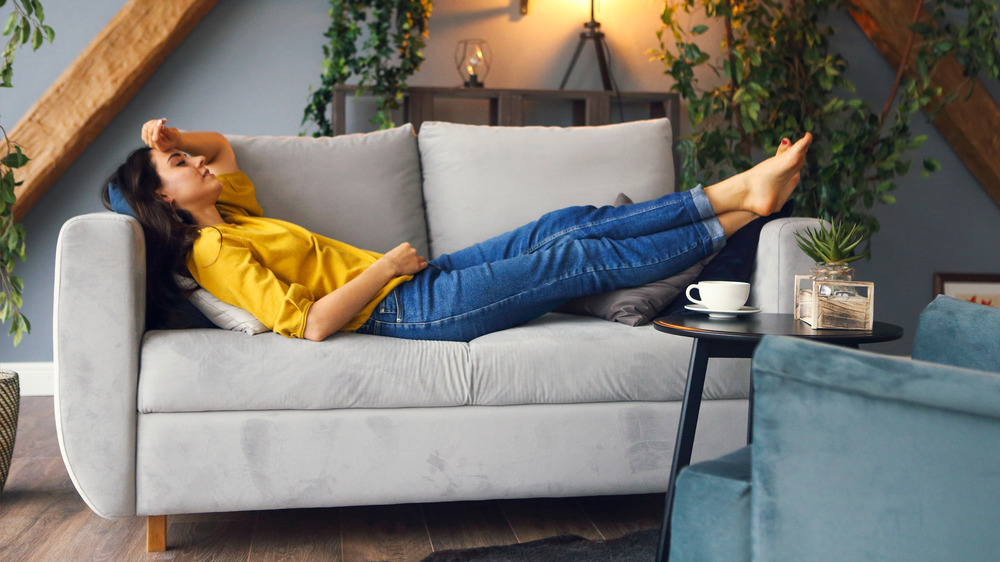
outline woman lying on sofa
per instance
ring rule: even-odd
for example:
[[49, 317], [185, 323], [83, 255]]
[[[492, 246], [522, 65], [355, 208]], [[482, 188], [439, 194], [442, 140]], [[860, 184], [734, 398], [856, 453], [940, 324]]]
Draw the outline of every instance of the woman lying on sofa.
[[574, 298], [648, 283], [674, 275], [721, 248], [728, 237], [753, 219], [779, 211], [796, 186], [811, 139], [808, 133], [794, 145], [784, 139], [777, 155], [740, 174], [706, 188], [670, 194], [651, 201], [618, 207], [572, 207], [548, 213], [534, 222], [471, 247], [427, 261], [406, 241], [384, 255], [352, 247], [287, 222], [263, 217], [251, 180], [239, 169], [234, 152], [223, 135], [211, 132], [184, 132], [168, 127], [163, 119], [145, 122], [141, 135], [146, 147], [134, 151], [110, 178], [102, 194], [106, 206], [134, 216], [142, 224], [147, 250], [147, 310], [151, 318], [163, 318], [172, 307], [171, 296], [181, 293], [173, 275], [188, 276], [221, 300], [249, 311], [272, 330], [285, 336], [319, 341], [340, 330], [404, 338], [464, 341], [530, 321]]

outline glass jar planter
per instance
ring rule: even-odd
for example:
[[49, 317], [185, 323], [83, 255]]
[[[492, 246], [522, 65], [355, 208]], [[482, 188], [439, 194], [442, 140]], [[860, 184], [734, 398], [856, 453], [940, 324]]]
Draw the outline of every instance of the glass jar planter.
[[[817, 263], [817, 265], [811, 269], [812, 274], [811, 278], [818, 282], [821, 281], [852, 281], [854, 269], [843, 263]], [[822, 283], [819, 287], [819, 294], [823, 296], [852, 296], [856, 294], [856, 290], [852, 287], [828, 283]]]

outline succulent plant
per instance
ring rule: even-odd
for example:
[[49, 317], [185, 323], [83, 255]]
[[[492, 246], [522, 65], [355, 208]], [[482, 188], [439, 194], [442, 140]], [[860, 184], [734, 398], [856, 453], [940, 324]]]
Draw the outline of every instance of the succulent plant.
[[818, 263], [833, 264], [845, 264], [869, 256], [869, 251], [857, 254], [853, 253], [857, 246], [868, 238], [868, 231], [856, 223], [840, 222], [833, 222], [828, 229], [825, 221], [817, 229], [807, 228], [803, 234], [796, 233], [797, 243], [805, 254]]

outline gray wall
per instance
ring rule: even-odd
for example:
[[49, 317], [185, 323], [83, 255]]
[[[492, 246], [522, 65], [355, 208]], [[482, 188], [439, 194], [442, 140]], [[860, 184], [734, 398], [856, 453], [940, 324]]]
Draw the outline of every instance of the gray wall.
[[[145, 119], [167, 116], [172, 125], [242, 134], [294, 135], [301, 131], [300, 121], [309, 86], [317, 81], [328, 6], [327, 0], [222, 0], [30, 213], [24, 222], [29, 234], [29, 262], [19, 265], [18, 272], [27, 282], [24, 311], [32, 322], [32, 333], [15, 349], [7, 338], [0, 338], [0, 358], [5, 362], [52, 360], [52, 287], [55, 243], [60, 225], [73, 215], [102, 210], [97, 194], [103, 180], [131, 148], [139, 145], [138, 128]], [[875, 241], [875, 259], [859, 266], [859, 278], [876, 281], [878, 318], [904, 325], [909, 336], [901, 342], [876, 346], [879, 351], [909, 354], [917, 314], [931, 299], [931, 276], [934, 271], [1000, 272], [1000, 212], [933, 129], [918, 124], [931, 138], [916, 156], [933, 155], [941, 159], [942, 171], [927, 180], [916, 173], [900, 182], [899, 203], [878, 210], [884, 228]], [[493, 87], [557, 88], [577, 42], [580, 25], [589, 16], [583, 3], [532, 0], [528, 16], [517, 14], [517, 0], [436, 0], [424, 66], [411, 85], [457, 85], [458, 78], [451, 58], [458, 39], [477, 37], [489, 40], [494, 50], [494, 67], [486, 82]], [[9, 129], [123, 5], [123, 0], [89, 0], [86, 11], [74, 0], [44, 0], [48, 23], [57, 30], [56, 44], [20, 53], [15, 68], [15, 88], [0, 92], [0, 121]], [[647, 50], [656, 46], [659, 2], [606, 2], [597, 15], [607, 33], [617, 80], [625, 90], [666, 90], [670, 85], [657, 62], [650, 62]], [[849, 19], [837, 17], [837, 45], [850, 57], [859, 92], [879, 104], [891, 85], [892, 71]], [[580, 60], [570, 82], [569, 88], [599, 88], [593, 56], [588, 50]], [[366, 129], [365, 119], [354, 114], [350, 119], [354, 130]]]

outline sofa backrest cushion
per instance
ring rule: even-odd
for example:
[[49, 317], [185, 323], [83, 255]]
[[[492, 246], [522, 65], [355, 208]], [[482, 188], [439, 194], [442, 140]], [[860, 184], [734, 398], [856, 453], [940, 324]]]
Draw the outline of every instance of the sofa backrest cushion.
[[599, 127], [493, 127], [434, 122], [423, 123], [418, 137], [432, 256], [438, 256], [461, 249], [535, 220], [546, 212], [573, 205], [608, 205], [619, 192], [626, 192], [637, 203], [674, 191], [674, 173], [671, 124], [666, 118]]
[[320, 138], [298, 137], [261, 137], [229, 136], [240, 167], [253, 181], [266, 216], [289, 221], [315, 232], [367, 250], [386, 252], [402, 242], [411, 242], [422, 254], [427, 252], [427, 231], [423, 208], [419, 156], [412, 126], [408, 124], [397, 128], [372, 133]]

